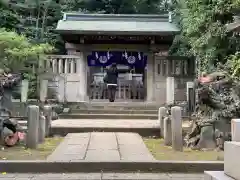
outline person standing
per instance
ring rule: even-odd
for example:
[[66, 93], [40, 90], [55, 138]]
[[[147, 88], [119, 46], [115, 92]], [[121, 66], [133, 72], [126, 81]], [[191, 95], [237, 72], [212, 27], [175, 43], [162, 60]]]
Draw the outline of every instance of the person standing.
[[116, 63], [113, 63], [109, 69], [108, 69], [105, 78], [104, 76], [104, 81], [107, 85], [108, 95], [109, 102], [114, 102], [115, 100], [115, 96], [117, 88], [118, 75], [118, 71]]

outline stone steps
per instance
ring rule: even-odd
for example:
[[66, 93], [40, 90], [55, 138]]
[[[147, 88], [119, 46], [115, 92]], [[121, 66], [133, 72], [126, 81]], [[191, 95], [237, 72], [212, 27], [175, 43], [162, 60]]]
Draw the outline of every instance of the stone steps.
[[159, 108], [160, 107], [164, 105], [153, 103], [135, 102], [116, 102], [112, 103], [106, 102], [91, 102], [89, 103], [68, 103], [67, 106], [68, 107], [72, 109], [102, 109], [111, 110], [109, 109], [116, 110], [158, 110]]
[[156, 114], [119, 114], [106, 114], [102, 113], [96, 114], [83, 114], [77, 113], [75, 114], [71, 113], [67, 114], [67, 113], [65, 114], [61, 114], [59, 117], [59, 118], [64, 119], [92, 119], [90, 120], [99, 119], [132, 119], [141, 119], [156, 120], [158, 119], [158, 115]]
[[100, 172], [98, 173], [46, 173], [48, 174], [42, 173], [14, 173], [0, 174], [0, 180], [14, 180], [18, 179], [25, 180], [74, 180], [182, 180], [186, 179], [193, 180], [200, 180], [203, 178], [203, 174], [177, 173], [143, 173], [139, 172], [131, 173], [126, 173], [104, 172]]
[[[159, 121], [155, 120], [150, 120], [144, 119], [140, 120], [124, 119], [94, 119], [96, 120], [88, 119], [57, 119], [59, 120], [52, 121], [52, 128], [51, 130], [52, 134], [61, 135], [65, 135], [69, 133], [93, 132], [133, 132], [138, 133], [142, 136], [160, 136], [160, 126]], [[186, 131], [189, 131], [190, 125], [189, 121], [184, 121], [182, 125], [183, 127], [183, 134], [186, 134]]]
[[156, 115], [158, 114], [158, 110], [154, 110], [140, 109], [136, 110], [132, 109], [73, 109], [69, 111], [74, 114], [109, 114], [107, 113], [112, 114], [147, 114]]

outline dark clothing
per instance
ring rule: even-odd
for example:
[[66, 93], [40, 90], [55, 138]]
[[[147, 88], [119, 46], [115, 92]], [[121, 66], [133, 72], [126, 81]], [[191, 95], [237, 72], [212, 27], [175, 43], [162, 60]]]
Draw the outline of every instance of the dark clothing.
[[107, 70], [107, 73], [105, 79], [105, 83], [110, 84], [117, 84], [118, 75], [118, 71], [117, 68], [111, 68]]
[[108, 87], [108, 96], [109, 102], [114, 102], [115, 101], [115, 97], [117, 86], [112, 85], [108, 85], [107, 89]]
[[115, 98], [116, 91], [117, 87], [118, 73], [118, 69], [114, 67], [111, 67], [111, 68], [107, 70], [106, 76], [104, 77], [104, 81], [107, 85], [108, 93], [108, 98], [110, 102], [114, 102]]

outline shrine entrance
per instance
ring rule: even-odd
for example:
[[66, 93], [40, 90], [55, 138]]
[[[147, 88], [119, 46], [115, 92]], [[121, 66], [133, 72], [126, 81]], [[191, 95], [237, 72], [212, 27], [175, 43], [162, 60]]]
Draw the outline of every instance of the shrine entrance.
[[[64, 13], [63, 19], [58, 21], [57, 30], [65, 42], [65, 47], [68, 55], [74, 55], [76, 58], [76, 71], [73, 71], [67, 80], [67, 83], [62, 83], [63, 88], [57, 88], [61, 93], [65, 92], [64, 89], [68, 90], [66, 100], [73, 102], [104, 101], [108, 101], [107, 92], [107, 86], [103, 80], [107, 69], [112, 63], [116, 63], [119, 73], [117, 90], [115, 100], [119, 102], [140, 102], [164, 104], [167, 100], [168, 95], [170, 97], [174, 96], [174, 91], [169, 91], [175, 89], [175, 80], [171, 75], [169, 71], [170, 65], [167, 58], [169, 49], [175, 36], [180, 31], [172, 21], [171, 17], [167, 14], [157, 15], [131, 14], [94, 14], [72, 13]], [[155, 57], [156, 53], [160, 54], [160, 59]], [[74, 62], [70, 67], [74, 68]]]
[[87, 56], [88, 65], [89, 69], [88, 81], [89, 87], [89, 96], [91, 100], [96, 101], [108, 101], [107, 85], [103, 80], [107, 70], [110, 67], [112, 63], [116, 63], [119, 74], [117, 88], [116, 97], [116, 101], [143, 101], [145, 98], [145, 85], [144, 80], [146, 75], [145, 70], [146, 65], [147, 57], [144, 53], [140, 52], [122, 51], [94, 51]]

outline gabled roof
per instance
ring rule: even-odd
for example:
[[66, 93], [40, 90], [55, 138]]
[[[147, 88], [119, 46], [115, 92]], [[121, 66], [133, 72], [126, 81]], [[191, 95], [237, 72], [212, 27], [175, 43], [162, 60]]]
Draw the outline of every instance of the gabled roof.
[[180, 32], [176, 25], [170, 22], [168, 15], [152, 15], [134, 14], [136, 15], [128, 14], [93, 14], [71, 13], [64, 13], [63, 19], [58, 21], [56, 31], [62, 34], [103, 34], [108, 35], [114, 34], [123, 35], [127, 34], [132, 35], [159, 35], [165, 33], [175, 33]]

